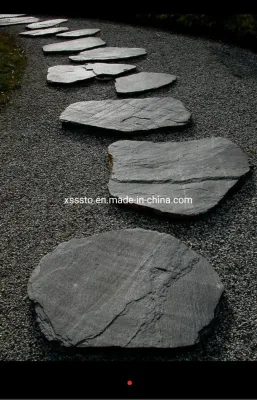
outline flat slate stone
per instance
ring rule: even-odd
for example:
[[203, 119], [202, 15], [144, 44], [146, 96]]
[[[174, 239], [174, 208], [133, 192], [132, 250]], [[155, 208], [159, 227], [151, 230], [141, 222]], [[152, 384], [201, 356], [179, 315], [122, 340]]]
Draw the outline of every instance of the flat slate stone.
[[[112, 171], [108, 187], [112, 197], [117, 197], [123, 203], [140, 208], [145, 208], [160, 213], [164, 213], [171, 216], [196, 216], [206, 212], [218, 204], [226, 194], [237, 182], [240, 178], [249, 172], [249, 165], [247, 159], [241, 149], [228, 139], [220, 137], [213, 137], [204, 139], [176, 143], [172, 142], [155, 143], [144, 141], [132, 141], [126, 140], [115, 142], [109, 146], [108, 151], [111, 162]], [[192, 199], [192, 201], [184, 200], [185, 198]], [[181, 200], [172, 201], [176, 198]]]
[[103, 46], [106, 44], [102, 39], [89, 37], [90, 38], [83, 38], [72, 40], [54, 43], [47, 45], [43, 47], [43, 51], [47, 53], [56, 52], [75, 52], [80, 51], [87, 48], [91, 48]]
[[54, 19], [52, 20], [48, 20], [42, 21], [38, 23], [34, 23], [27, 26], [26, 28], [31, 29], [39, 29], [52, 27], [57, 25], [68, 21], [68, 19]]
[[39, 21], [39, 18], [33, 17], [19, 17], [15, 18], [4, 18], [0, 19], [0, 26], [7, 26], [12, 25], [25, 24]]
[[177, 127], [185, 125], [189, 122], [191, 115], [186, 109], [182, 102], [170, 97], [164, 97], [160, 98], [128, 99], [117, 100], [87, 101], [74, 103], [67, 107], [61, 115], [60, 120], [64, 122], [79, 124], [87, 126], [102, 128], [106, 130], [113, 130], [123, 132], [139, 132], [168, 127]]
[[137, 68], [135, 65], [123, 64], [118, 64], [98, 63], [94, 63], [92, 64], [88, 64], [83, 67], [87, 69], [88, 70], [93, 70], [97, 77], [100, 78], [105, 79], [103, 78], [110, 79], [114, 77], [114, 76], [118, 76], [124, 73], [135, 70]]
[[143, 92], [148, 90], [157, 89], [163, 86], [170, 84], [176, 80], [176, 76], [168, 74], [160, 73], [140, 72], [129, 76], [118, 78], [115, 82], [115, 86], [117, 93], [123, 94], [138, 93]]
[[107, 47], [103, 49], [98, 49], [87, 51], [85, 51], [75, 56], [70, 56], [69, 58], [73, 61], [104, 61], [124, 59], [133, 58], [139, 56], [146, 55], [147, 53], [145, 49], [141, 48], [129, 48], [111, 47]]
[[100, 32], [100, 29], [77, 29], [79, 30], [75, 30], [64, 33], [59, 34], [55, 35], [58, 37], [71, 38], [77, 37], [90, 36], [94, 35], [99, 32]]
[[45, 36], [56, 34], [57, 32], [61, 32], [66, 31], [70, 28], [66, 27], [54, 27], [52, 28], [40, 29], [36, 30], [26, 31], [19, 33], [19, 35], [28, 36], [30, 37]]
[[79, 66], [67, 65], [59, 65], [51, 67], [48, 70], [47, 81], [53, 83], [57, 83], [68, 84], [73, 83], [79, 81], [83, 81], [94, 78], [96, 76], [95, 75], [92, 71], [88, 71], [84, 68]]
[[24, 16], [27, 14], [0, 14], [0, 19], [5, 18], [11, 18]]
[[29, 279], [28, 288], [29, 298], [34, 302], [37, 319], [42, 332], [49, 341], [55, 340], [67, 347], [110, 347], [114, 346], [122, 348], [174, 348], [193, 345], [201, 339], [202, 330], [213, 320], [216, 308], [224, 289], [219, 277], [207, 260], [174, 237], [163, 233], [139, 229], [129, 229], [107, 232], [89, 237], [71, 240], [60, 244], [50, 253], [43, 257]]

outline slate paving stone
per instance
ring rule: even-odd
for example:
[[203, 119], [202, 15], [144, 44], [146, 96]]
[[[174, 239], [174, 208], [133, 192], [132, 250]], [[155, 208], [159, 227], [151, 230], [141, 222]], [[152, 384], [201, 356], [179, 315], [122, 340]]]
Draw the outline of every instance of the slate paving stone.
[[80, 51], [84, 49], [88, 49], [103, 46], [106, 44], [103, 40], [99, 38], [90, 37], [88, 38], [83, 38], [72, 40], [59, 42], [46, 45], [43, 47], [43, 51], [46, 53], [61, 52], [76, 52]]
[[58, 32], [63, 32], [68, 30], [70, 28], [66, 27], [54, 27], [52, 28], [39, 29], [37, 30], [26, 31], [19, 33], [19, 35], [32, 37], [43, 36], [47, 36], [56, 34]]
[[53, 19], [51, 20], [47, 20], [36, 23], [33, 23], [25, 27], [28, 29], [39, 29], [52, 27], [57, 25], [68, 21], [68, 19]]
[[118, 64], [98, 63], [93, 63], [91, 64], [87, 64], [83, 67], [89, 70], [93, 70], [96, 75], [97, 79], [112, 79], [113, 77], [121, 75], [125, 73], [134, 71], [137, 67], [135, 65], [123, 64]]
[[95, 76], [94, 72], [90, 71], [88, 71], [84, 68], [79, 66], [65, 65], [59, 65], [51, 67], [48, 70], [47, 81], [51, 83], [56, 83], [67, 84], [74, 83], [79, 81], [83, 81], [94, 78]]
[[201, 339], [201, 330], [210, 324], [214, 317], [216, 308], [224, 289], [219, 277], [208, 261], [171, 235], [143, 229], [129, 229], [107, 232], [92, 236], [68, 241], [60, 244], [50, 253], [43, 257], [29, 279], [28, 288], [28, 295], [34, 303], [38, 322], [42, 332], [49, 341], [55, 340], [67, 347], [110, 347], [114, 346], [124, 348], [172, 348], [193, 345]]
[[140, 132], [153, 130], [168, 127], [178, 127], [186, 125], [190, 121], [191, 113], [187, 110], [182, 102], [171, 97], [153, 98], [135, 99], [110, 100], [96, 101], [86, 101], [74, 103], [67, 107], [63, 112], [60, 117], [61, 122], [79, 124], [84, 126], [101, 128], [104, 130], [112, 130], [122, 132]]
[[140, 72], [129, 76], [123, 77], [116, 79], [115, 84], [115, 88], [118, 94], [130, 94], [139, 93], [150, 90], [157, 89], [161, 87], [166, 86], [170, 84], [176, 80], [176, 76], [175, 75], [160, 73]]
[[15, 25], [22, 24], [33, 23], [39, 21], [39, 18], [33, 17], [18, 17], [16, 18], [1, 18], [0, 21], [0, 26], [4, 26]]
[[75, 56], [69, 56], [70, 60], [78, 62], [83, 61], [106, 61], [126, 59], [142, 56], [147, 54], [146, 50], [142, 48], [132, 48], [124, 47], [126, 48], [114, 47], [107, 47], [103, 49], [96, 49], [82, 52]]
[[[242, 150], [234, 143], [227, 139], [220, 137], [213, 137], [205, 139], [185, 141], [176, 143], [172, 142], [156, 143], [145, 141], [133, 141], [125, 140], [116, 142], [110, 145], [108, 149], [112, 170], [108, 188], [112, 197], [116, 197], [124, 203], [134, 207], [143, 208], [174, 217], [196, 216], [206, 212], [218, 204], [232, 187], [237, 183], [239, 179], [247, 174], [250, 169], [247, 159]], [[183, 199], [192, 199], [191, 202]], [[130, 203], [127, 202], [130, 197]]]
[[78, 37], [91, 36], [96, 34], [100, 32], [100, 29], [77, 29], [79, 30], [75, 30], [64, 33], [58, 34], [56, 35], [57, 37], [72, 38]]

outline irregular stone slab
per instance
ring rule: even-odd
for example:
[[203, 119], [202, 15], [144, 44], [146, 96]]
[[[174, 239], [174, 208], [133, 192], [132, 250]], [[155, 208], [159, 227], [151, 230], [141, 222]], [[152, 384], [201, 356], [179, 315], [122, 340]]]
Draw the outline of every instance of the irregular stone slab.
[[132, 58], [140, 56], [145, 55], [147, 54], [146, 50], [142, 48], [129, 48], [111, 47], [107, 47], [103, 49], [97, 49], [83, 52], [78, 55], [68, 57], [73, 61], [104, 61], [124, 59]]
[[8, 18], [19, 17], [24, 16], [27, 14], [0, 14], [0, 19], [4, 18]]
[[57, 25], [68, 21], [68, 19], [51, 19], [53, 20], [48, 20], [42, 21], [38, 23], [34, 23], [27, 26], [26, 28], [31, 29], [39, 29], [52, 27]]
[[[249, 172], [249, 165], [247, 159], [241, 149], [235, 144], [227, 139], [219, 137], [214, 137], [203, 139], [176, 143], [172, 142], [156, 143], [144, 141], [118, 141], [109, 146], [108, 150], [112, 167], [112, 172], [108, 186], [111, 196], [116, 197], [123, 203], [128, 203], [128, 197], [131, 205], [150, 209], [159, 213], [164, 213], [171, 216], [195, 216], [206, 212], [218, 204], [226, 194], [237, 182], [243, 176]], [[181, 200], [172, 201], [176, 198]]]
[[55, 36], [59, 37], [70, 38], [77, 37], [90, 36], [94, 35], [99, 32], [100, 32], [100, 29], [77, 29], [79, 30], [75, 30], [64, 33], [58, 34]]
[[15, 18], [4, 18], [0, 19], [0, 26], [7, 26], [12, 25], [25, 24], [39, 21], [39, 18], [33, 17], [19, 17]]
[[58, 65], [56, 66], [50, 67], [48, 70], [47, 81], [53, 83], [57, 83], [68, 84], [73, 83], [78, 81], [82, 81], [94, 78], [95, 76], [94, 72], [85, 70], [85, 68], [79, 66], [67, 65]]
[[98, 38], [93, 38], [89, 37], [91, 38], [84, 38], [73, 40], [66, 41], [55, 43], [50, 44], [43, 47], [43, 51], [47, 53], [56, 52], [75, 52], [80, 51], [87, 48], [91, 48], [103, 46], [106, 44], [102, 39]]
[[89, 70], [93, 70], [97, 77], [97, 78], [104, 79], [110, 79], [115, 76], [117, 76], [127, 72], [135, 70], [137, 68], [135, 65], [123, 64], [118, 64], [98, 63], [94, 63], [92, 64], [88, 64], [83, 67]]
[[209, 325], [215, 315], [215, 310], [224, 289], [218, 275], [206, 259], [190, 249], [175, 237], [162, 233], [140, 229], [129, 229], [107, 232], [89, 237], [71, 240], [60, 244], [53, 251], [42, 258], [37, 268], [33, 271], [28, 284], [28, 295], [34, 303], [38, 322], [41, 330], [48, 340], [55, 340], [67, 347], [105, 347], [116, 346], [126, 348], [173, 348], [192, 345], [200, 341], [202, 329]]
[[168, 74], [161, 73], [142, 72], [128, 76], [116, 79], [115, 84], [116, 91], [121, 94], [138, 93], [143, 92], [148, 90], [157, 89], [163, 86], [170, 84], [176, 80], [176, 76]]
[[56, 34], [57, 32], [61, 32], [66, 31], [70, 28], [66, 27], [56, 27], [58, 28], [52, 27], [54, 28], [39, 29], [37, 30], [25, 31], [18, 34], [20, 35], [32, 37], [41, 36], [46, 36]]
[[123, 132], [139, 132], [168, 127], [175, 127], [182, 126], [189, 122], [191, 115], [186, 109], [182, 102], [170, 97], [165, 97], [161, 98], [128, 99], [118, 100], [88, 101], [74, 103], [67, 107], [61, 115], [60, 120], [64, 122], [79, 124], [87, 126], [102, 128], [106, 130], [113, 130]]

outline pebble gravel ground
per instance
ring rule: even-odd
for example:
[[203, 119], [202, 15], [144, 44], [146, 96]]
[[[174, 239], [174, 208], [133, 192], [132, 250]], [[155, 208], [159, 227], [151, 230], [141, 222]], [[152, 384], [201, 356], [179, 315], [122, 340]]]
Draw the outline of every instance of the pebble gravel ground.
[[[116, 99], [114, 81], [103, 82], [95, 81], [70, 87], [54, 87], [46, 83], [47, 67], [69, 63], [68, 55], [44, 55], [42, 45], [60, 41], [60, 38], [33, 38], [19, 37], [18, 41], [25, 51], [28, 61], [22, 87], [13, 94], [10, 103], [0, 112], [1, 154], [1, 281], [0, 360], [119, 360], [257, 360], [257, 240], [256, 173], [255, 169], [240, 188], [215, 209], [200, 219], [177, 221], [128, 209], [119, 205], [97, 204], [64, 204], [66, 197], [109, 197], [107, 186], [110, 174], [106, 147], [120, 137], [96, 132], [92, 133], [77, 129], [62, 128], [58, 117], [70, 103], [81, 101]], [[61, 242], [110, 230], [136, 227], [155, 230], [176, 236], [187, 245], [204, 256], [213, 266], [220, 276], [225, 288], [219, 314], [213, 330], [200, 344], [193, 348], [173, 351], [147, 350], [143, 351], [91, 350], [72, 352], [46, 340], [35, 322], [34, 308], [27, 297], [27, 283], [31, 273], [41, 258]], [[132, 140], [169, 141], [181, 141], [217, 136], [228, 138], [241, 147], [253, 167], [257, 164], [257, 55], [247, 50], [216, 42], [170, 33], [154, 28], [147, 28], [98, 20], [69, 19], [67, 25], [70, 29], [97, 28], [101, 29], [100, 37], [110, 46], [142, 47], [147, 49], [147, 56], [133, 60], [139, 71], [170, 73], [177, 76], [177, 81], [174, 85], [149, 93], [147, 97], [171, 96], [181, 100], [192, 114], [192, 124], [185, 129], [135, 136]], [[21, 26], [0, 27], [0, 31], [17, 34], [25, 29]], [[56, 16], [50, 18], [61, 18], [66, 16]]]

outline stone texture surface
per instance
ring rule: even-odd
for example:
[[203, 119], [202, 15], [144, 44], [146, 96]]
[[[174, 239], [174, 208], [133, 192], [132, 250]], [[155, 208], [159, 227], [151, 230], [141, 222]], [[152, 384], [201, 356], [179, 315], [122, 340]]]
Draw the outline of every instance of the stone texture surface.
[[[241, 149], [227, 138], [213, 137], [204, 139], [175, 143], [170, 142], [160, 143], [155, 143], [143, 141], [118, 141], [109, 146], [108, 150], [112, 167], [112, 172], [108, 187], [111, 195], [127, 202], [126, 196], [130, 196], [133, 206], [150, 208], [154, 211], [168, 214], [172, 216], [195, 216], [206, 212], [218, 204], [226, 194], [237, 182], [240, 178], [249, 172], [249, 165], [247, 159]], [[173, 203], [173, 198], [191, 198], [193, 203]], [[160, 202], [149, 200], [153, 196], [157, 198], [170, 198], [171, 202]]]
[[51, 67], [48, 70], [47, 81], [53, 83], [59, 83], [66, 84], [73, 83], [78, 81], [82, 81], [94, 78], [96, 76], [95, 75], [92, 71], [88, 71], [84, 68], [79, 66], [67, 65], [59, 65]]
[[4, 18], [8, 18], [19, 17], [24, 16], [27, 14], [0, 14], [0, 19]]
[[124, 230], [107, 232], [89, 237], [71, 240], [60, 244], [50, 253], [43, 257], [38, 266], [31, 275], [28, 286], [29, 298], [34, 301], [39, 324], [42, 331], [48, 340], [56, 340], [68, 347], [105, 347], [114, 346], [130, 348], [141, 347], [173, 348], [192, 345], [198, 342], [201, 336], [201, 332], [213, 319], [216, 307], [223, 291], [223, 286], [218, 275], [206, 260], [174, 237], [163, 233], [139, 229]]
[[42, 48], [45, 53], [58, 52], [75, 52], [80, 51], [84, 49], [98, 47], [103, 46], [106, 44], [105, 43], [102, 39], [98, 38], [93, 38], [89, 37], [91, 38], [83, 38], [72, 40], [54, 43], [46, 45]]
[[57, 25], [68, 21], [68, 19], [54, 19], [50, 20], [47, 20], [36, 23], [33, 23], [27, 26], [26, 28], [31, 29], [39, 29], [52, 27]]
[[16, 25], [21, 24], [33, 23], [39, 21], [39, 18], [33, 17], [19, 17], [15, 18], [4, 18], [0, 19], [0, 26]]
[[94, 35], [99, 32], [100, 32], [100, 29], [77, 29], [79, 30], [75, 30], [64, 33], [58, 34], [55, 36], [59, 37], [70, 38], [88, 36]]
[[139, 72], [139, 73], [124, 77], [116, 79], [115, 84], [116, 91], [121, 94], [138, 93], [143, 92], [148, 90], [157, 89], [163, 86], [170, 84], [176, 80], [176, 76], [168, 74], [161, 73], [143, 72]]
[[95, 63], [85, 65], [86, 70], [93, 70], [97, 77], [101, 79], [111, 79], [112, 77], [120, 75], [127, 72], [135, 70], [137, 68], [135, 65], [123, 64]]
[[191, 115], [186, 109], [182, 102], [170, 97], [156, 98], [135, 99], [110, 100], [96, 101], [87, 101], [74, 103], [67, 107], [61, 115], [59, 119], [63, 122], [67, 122], [123, 132], [139, 132], [157, 129], [167, 127], [175, 127], [182, 126], [189, 122]]
[[46, 36], [56, 34], [57, 32], [61, 32], [66, 31], [70, 28], [66, 27], [52, 27], [54, 28], [49, 28], [41, 29], [26, 31], [19, 33], [19, 35], [32, 37], [41, 36]]
[[103, 49], [97, 49], [83, 52], [75, 56], [68, 57], [73, 61], [78, 61], [76, 62], [85, 61], [107, 61], [132, 58], [148, 54], [144, 48], [130, 48], [124, 47], [126, 48], [114, 47], [107, 47]]

